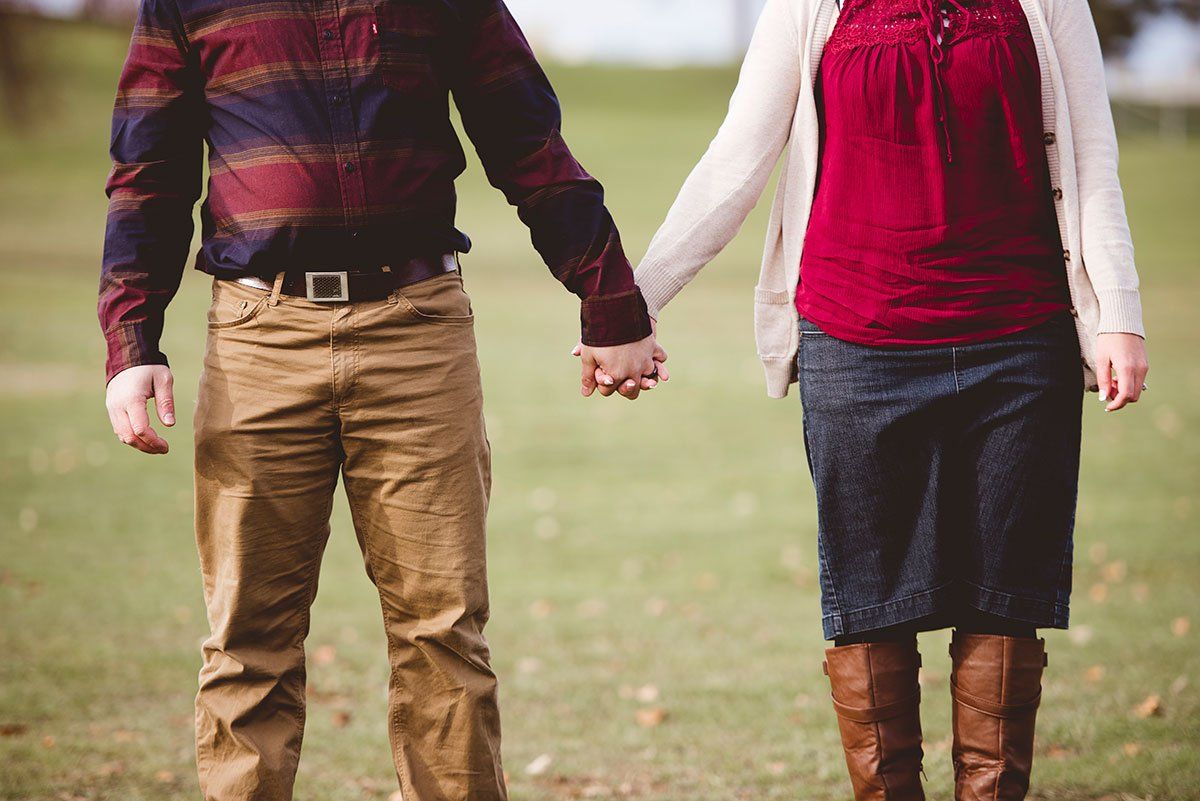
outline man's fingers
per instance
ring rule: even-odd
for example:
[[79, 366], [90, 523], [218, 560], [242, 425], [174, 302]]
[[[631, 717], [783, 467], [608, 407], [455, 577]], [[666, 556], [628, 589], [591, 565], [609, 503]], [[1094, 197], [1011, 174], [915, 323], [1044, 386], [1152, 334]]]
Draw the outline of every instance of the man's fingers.
[[155, 404], [158, 417], [163, 424], [169, 427], [174, 426], [176, 421], [175, 414], [175, 407], [173, 393], [173, 378], [171, 373], [164, 372], [156, 375], [153, 382]]
[[670, 380], [670, 375], [668, 370], [664, 363], [656, 361], [656, 367], [660, 382], [665, 382]]
[[595, 392], [597, 385], [595, 374], [596, 370], [594, 361], [589, 358], [583, 358], [581, 365], [581, 392], [584, 397], [589, 397]]
[[126, 409], [117, 409], [110, 412], [110, 419], [113, 425], [114, 432], [122, 443], [144, 453], [151, 454], [157, 453], [146, 443], [135, 434]]
[[128, 416], [131, 434], [146, 447], [138, 449], [153, 454], [164, 454], [168, 452], [169, 447], [167, 442], [158, 435], [150, 425], [148, 413], [144, 401], [131, 403], [125, 407], [125, 411]]

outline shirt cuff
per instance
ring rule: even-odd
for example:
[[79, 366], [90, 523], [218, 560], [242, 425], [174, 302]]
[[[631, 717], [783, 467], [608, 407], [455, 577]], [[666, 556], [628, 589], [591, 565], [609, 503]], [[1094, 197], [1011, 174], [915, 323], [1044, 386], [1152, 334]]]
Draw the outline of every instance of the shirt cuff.
[[651, 335], [652, 329], [647, 306], [640, 289], [635, 288], [629, 291], [612, 295], [594, 296], [583, 300], [581, 308], [582, 343], [592, 347], [610, 347], [639, 341]]
[[[107, 351], [106, 370], [106, 384], [119, 373], [132, 367], [147, 365], [157, 365], [170, 366], [166, 355], [159, 350], [157, 335], [151, 337], [148, 330], [151, 326], [143, 322], [131, 322], [117, 325], [106, 332]], [[152, 326], [157, 330], [161, 326]]]

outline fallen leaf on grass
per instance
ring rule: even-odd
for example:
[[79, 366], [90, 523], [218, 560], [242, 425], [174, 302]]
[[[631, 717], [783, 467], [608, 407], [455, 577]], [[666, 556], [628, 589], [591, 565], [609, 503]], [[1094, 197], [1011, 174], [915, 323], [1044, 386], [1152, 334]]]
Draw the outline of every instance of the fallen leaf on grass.
[[529, 763], [525, 768], [525, 773], [530, 776], [539, 776], [545, 774], [553, 762], [552, 756], [548, 754], [541, 754]]
[[1089, 595], [1092, 602], [1099, 604], [1105, 603], [1108, 598], [1108, 586], [1103, 583], [1096, 583], [1090, 588]]
[[1097, 683], [1103, 680], [1106, 670], [1104, 666], [1100, 665], [1096, 665], [1087, 669], [1084, 674], [1085, 680], [1091, 683]]
[[329, 665], [336, 661], [337, 657], [337, 650], [335, 646], [326, 644], [319, 647], [314, 651], [313, 658], [314, 663], [318, 665], [325, 666]]
[[1050, 745], [1046, 750], [1046, 757], [1053, 760], [1062, 760], [1072, 757], [1074, 752], [1070, 749], [1064, 746], [1058, 745]]
[[1174, 619], [1171, 626], [1172, 633], [1177, 637], [1184, 637], [1190, 632], [1190, 620], [1186, 617], [1179, 617]]
[[1141, 745], [1135, 742], [1124, 743], [1122, 747], [1123, 753], [1128, 757], [1134, 757], [1140, 754], [1142, 749]]
[[0, 737], [13, 737], [25, 734], [28, 730], [28, 726], [24, 724], [11, 723], [0, 724]]
[[1069, 640], [1076, 646], [1085, 646], [1091, 641], [1094, 635], [1094, 630], [1091, 626], [1085, 625], [1080, 625], [1069, 630], [1068, 635]]
[[639, 702], [647, 704], [651, 704], [658, 700], [660, 693], [658, 687], [652, 684], [648, 684], [639, 688], [636, 693], [636, 697]]
[[352, 716], [351, 712], [343, 710], [338, 710], [333, 712], [331, 717], [332, 723], [336, 728], [345, 728], [351, 722]]
[[1109, 563], [1103, 567], [1102, 574], [1105, 580], [1111, 583], [1120, 583], [1124, 581], [1127, 576], [1128, 570], [1126, 561], [1118, 560]]
[[1152, 694], [1145, 699], [1136, 706], [1133, 711], [1136, 716], [1143, 719], [1161, 715], [1163, 711], [1161, 697], [1156, 694]]
[[668, 715], [667, 710], [661, 707], [651, 707], [637, 710], [635, 717], [637, 724], [644, 728], [653, 728], [662, 724], [666, 719]]
[[782, 776], [786, 771], [786, 763], [782, 762], [770, 762], [765, 766], [768, 773], [773, 776], [778, 777]]
[[52, 749], [56, 747], [56, 738], [51, 735], [47, 735], [42, 738], [42, 746], [47, 749]]
[[168, 770], [160, 770], [155, 775], [156, 780], [161, 783], [167, 784], [172, 783], [177, 779], [176, 774]]

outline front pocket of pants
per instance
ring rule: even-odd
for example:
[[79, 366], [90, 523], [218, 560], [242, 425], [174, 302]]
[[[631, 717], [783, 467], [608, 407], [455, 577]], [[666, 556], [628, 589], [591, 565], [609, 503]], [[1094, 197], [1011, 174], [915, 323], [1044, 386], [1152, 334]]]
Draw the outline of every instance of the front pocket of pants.
[[265, 297], [257, 301], [244, 300], [233, 302], [216, 297], [210, 307], [207, 320], [209, 330], [224, 330], [244, 326], [254, 321], [266, 306], [267, 298]]
[[461, 277], [457, 272], [449, 272], [444, 274], [397, 289], [395, 294], [398, 304], [411, 315], [421, 321], [442, 324], [470, 324], [474, 318], [470, 299], [464, 289]]

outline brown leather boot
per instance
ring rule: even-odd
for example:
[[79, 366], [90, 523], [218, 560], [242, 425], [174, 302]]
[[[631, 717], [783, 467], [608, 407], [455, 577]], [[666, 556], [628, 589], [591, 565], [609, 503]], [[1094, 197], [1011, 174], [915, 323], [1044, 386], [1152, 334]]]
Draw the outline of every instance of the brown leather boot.
[[953, 755], [956, 782], [955, 801], [1022, 801], [1028, 791], [1032, 764], [1036, 715], [1041, 695], [1041, 680], [1046, 661], [1045, 640], [954, 632], [950, 649], [953, 665], [951, 684], [953, 699]]
[[838, 716], [841, 736], [856, 801], [925, 801], [921, 778], [923, 752], [919, 710], [920, 692], [918, 681], [920, 659], [915, 638], [911, 642], [858, 644], [827, 649], [825, 670], [831, 681], [833, 703]]

